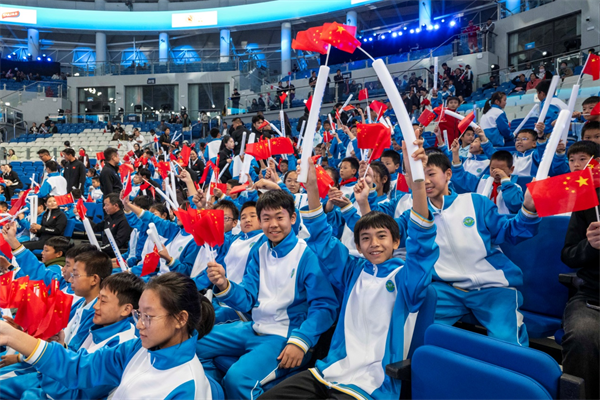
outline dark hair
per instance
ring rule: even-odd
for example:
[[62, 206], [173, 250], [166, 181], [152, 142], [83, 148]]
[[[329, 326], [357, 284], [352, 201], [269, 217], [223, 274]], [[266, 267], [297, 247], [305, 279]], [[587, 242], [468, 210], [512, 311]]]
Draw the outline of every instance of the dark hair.
[[256, 208], [256, 202], [254, 201], [248, 201], [243, 204], [240, 210], [240, 216], [244, 211], [246, 209], [252, 207]]
[[340, 177], [339, 172], [336, 168], [328, 166], [323, 168], [326, 172], [332, 172], [332, 176], [334, 181], [334, 186], [338, 188], [339, 188]]
[[231, 185], [233, 187], [238, 186], [239, 184], [239, 180], [237, 179], [230, 179], [225, 183]]
[[209, 300], [200, 293], [192, 279], [182, 274], [175, 272], [169, 272], [152, 278], [146, 286], [145, 290], [152, 290], [159, 296], [161, 305], [169, 314], [175, 318], [183, 311], [187, 311], [188, 317], [186, 327], [189, 335], [193, 334], [195, 329], [198, 333], [198, 339], [202, 338], [210, 332], [214, 324], [215, 316], [213, 307]]
[[384, 193], [388, 193], [390, 188], [391, 182], [391, 177], [389, 172], [386, 166], [380, 161], [372, 161], [370, 165], [373, 170], [378, 173], [382, 180], [384, 179], [382, 178], [387, 178], [385, 182], [383, 184], [383, 191]]
[[281, 208], [287, 211], [290, 217], [290, 219], [295, 212], [295, 204], [294, 197], [288, 193], [282, 190], [271, 190], [261, 195], [256, 203], [256, 207], [259, 221], [261, 217], [262, 210], [277, 210]]
[[382, 212], [372, 211], [359, 219], [354, 228], [354, 240], [357, 247], [359, 247], [360, 235], [362, 231], [373, 228], [381, 228], [389, 230], [393, 240], [396, 241], [401, 239], [399, 227], [394, 218]]
[[135, 310], [139, 308], [139, 300], [145, 287], [145, 283], [141, 278], [134, 274], [125, 272], [121, 272], [110, 276], [103, 280], [100, 287], [102, 289], [106, 289], [115, 294], [118, 299], [120, 306], [131, 304]]
[[80, 189], [75, 188], [71, 190], [71, 193], [74, 199], [75, 200], [76, 200], [82, 197], [82, 193]]
[[220, 146], [219, 151], [226, 149], [226, 145], [229, 140], [232, 139], [232, 136], [226, 135], [222, 138]]
[[145, 210], [149, 210], [151, 206], [153, 203], [152, 199], [149, 196], [139, 195], [134, 198], [133, 203], [135, 205]]
[[352, 157], [345, 157], [340, 164], [344, 162], [347, 162], [351, 164], [351, 168], [356, 170], [358, 173], [358, 171], [360, 167], [359, 163], [357, 159]]
[[545, 93], [547, 96], [550, 87], [551, 81], [549, 80], [541, 80], [537, 85], [535, 89], [539, 95], [539, 93]]
[[106, 149], [105, 149], [103, 153], [106, 162], [109, 162], [112, 157], [116, 154], [118, 154], [118, 150], [114, 148], [110, 147]]
[[51, 171], [52, 172], [57, 172], [58, 170], [58, 164], [56, 161], [50, 160], [45, 163], [45, 167]]
[[252, 117], [252, 124], [253, 126], [256, 122], [263, 121], [264, 121], [264, 118], [260, 116], [256, 115], [257, 116]]
[[499, 150], [492, 155], [490, 161], [494, 161], [494, 160], [507, 162], [506, 163], [508, 168], [511, 168], [513, 165], [513, 158], [512, 154], [508, 151], [504, 150]]
[[66, 155], [72, 156], [74, 157], [75, 156], [75, 152], [74, 149], [70, 148], [67, 148], [63, 150], [63, 153]]
[[53, 236], [47, 240], [47, 241], [43, 244], [53, 248], [55, 252], [62, 252], [62, 256], [65, 256], [67, 252], [72, 246], [70, 239], [63, 236]]
[[441, 152], [436, 151], [428, 153], [428, 157], [427, 166], [430, 167], [438, 167], [444, 172], [451, 169], [451, 163], [449, 159], [446, 155]]
[[98, 250], [96, 246], [89, 243], [83, 243], [85, 244], [80, 244], [73, 247], [69, 249], [66, 253], [65, 257], [67, 258], [74, 259], [79, 255], [84, 253], [87, 252]]
[[454, 100], [458, 102], [460, 105], [460, 99], [458, 97], [454, 96], [449, 96], [447, 99], [446, 103], [447, 105], [450, 101]]
[[88, 169], [87, 172], [91, 172], [93, 176], [96, 176], [96, 169], [92, 167]]
[[592, 141], [586, 140], [573, 143], [569, 148], [567, 153], [567, 157], [579, 153], [583, 153], [595, 158], [600, 157], [600, 145]]
[[155, 209], [161, 216], [165, 214], [167, 215], [167, 219], [168, 218], [170, 217], [168, 209], [166, 205], [161, 203], [155, 203], [151, 205], [150, 204], [149, 210]]
[[596, 121], [588, 121], [587, 123], [583, 125], [583, 127], [581, 131], [581, 137], [583, 138], [588, 130], [599, 130], [600, 128], [600, 122]]
[[483, 113], [484, 114], [486, 114], [492, 107], [495, 103], [496, 101], [501, 102], [504, 97], [506, 97], [506, 93], [499, 91], [501, 92], [496, 92], [492, 94], [491, 98], [487, 100], [484, 106]]
[[537, 131], [533, 130], [534, 129], [524, 128], [526, 129], [521, 129], [517, 135], [517, 138], [521, 133], [525, 133], [528, 134], [532, 136], [533, 140], [537, 140], [538, 135]]
[[146, 168], [141, 167], [139, 168], [138, 169], [138, 174], [142, 177], [147, 179], [151, 179], [151, 175], [150, 171]]
[[212, 128], [209, 133], [212, 138], [217, 138], [219, 136], [220, 132], [221, 131], [217, 128]]
[[41, 149], [36, 153], [39, 155], [46, 154], [50, 155], [49, 151], [46, 149]]
[[98, 275], [102, 281], [108, 277], [112, 274], [112, 262], [109, 256], [101, 251], [97, 249], [91, 251], [85, 252], [80, 254], [75, 257], [74, 261], [83, 263], [85, 266], [85, 270], [86, 274], [91, 275]]
[[390, 158], [391, 158], [394, 164], [400, 164], [401, 160], [399, 153], [397, 151], [389, 149], [383, 151], [381, 158], [385, 157]]
[[123, 204], [121, 200], [120, 199], [119, 194], [115, 193], [112, 193], [105, 196], [104, 199], [108, 199], [111, 205], [118, 205], [120, 209], [123, 209]]
[[232, 213], [232, 214], [234, 221], [239, 219], [239, 211], [235, 204], [232, 202], [228, 200], [220, 200], [215, 206], [216, 209], [229, 209]]
[[583, 101], [582, 106], [590, 105], [594, 105], [600, 102], [600, 96], [591, 96]]
[[92, 179], [92, 181], [96, 181], [100, 182], [100, 177], [98, 176], [93, 176]]

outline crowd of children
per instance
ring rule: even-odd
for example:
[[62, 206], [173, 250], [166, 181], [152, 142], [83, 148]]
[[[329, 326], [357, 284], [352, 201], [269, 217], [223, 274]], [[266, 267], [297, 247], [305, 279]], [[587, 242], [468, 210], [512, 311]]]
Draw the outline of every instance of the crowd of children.
[[[430, 289], [436, 292], [435, 322], [452, 325], [470, 314], [492, 337], [520, 346], [529, 346], [527, 327], [521, 312], [523, 271], [498, 248], [503, 243], [516, 244], [546, 232], [538, 232], [540, 221], [533, 198], [522, 179], [536, 174], [559, 112], [554, 105], [535, 129], [522, 129], [514, 137], [504, 110], [507, 95], [498, 91], [491, 97], [478, 126], [461, 131], [457, 119], [447, 116], [434, 124], [433, 135], [413, 119], [416, 151], [409, 155], [402, 130], [391, 128], [391, 144], [376, 161], [358, 146], [357, 124], [388, 117], [391, 124], [397, 123], [391, 104], [380, 115], [371, 109], [333, 110], [334, 126], [328, 118], [318, 125], [305, 183], [300, 183], [302, 146], [293, 146], [295, 153], [258, 160], [243, 152], [242, 143], [278, 137], [260, 114], [254, 117], [249, 131], [238, 117], [226, 133], [214, 128], [204, 148], [193, 146], [186, 156], [167, 131], [158, 142], [121, 160], [115, 148], [104, 151], [105, 161], [87, 170], [84, 188], [70, 190], [74, 202], [102, 203], [105, 216], [102, 222], [89, 220], [93, 231], [111, 230], [116, 246], [103, 236], [100, 246], [77, 244], [62, 236], [67, 219], [84, 226], [74, 204], [58, 205], [56, 199], [64, 184], [56, 161], [46, 161], [47, 177], [39, 190], [37, 221], [31, 221], [28, 209], [4, 225], [1, 235], [15, 257], [0, 259], [0, 271], [54, 285], [73, 298], [68, 326], [47, 340], [37, 339], [20, 330], [9, 310], [2, 310], [0, 345], [5, 347], [0, 363], [0, 399], [66, 398], [265, 399], [387, 399], [400, 397], [401, 383], [384, 374], [387, 365], [407, 358], [416, 316]], [[564, 371], [585, 379], [588, 398], [598, 397], [598, 285], [600, 258], [600, 224], [593, 209], [573, 213], [562, 253], [563, 263], [576, 269], [584, 284], [565, 309]], [[591, 112], [600, 99], [590, 96], [573, 117], [585, 122], [578, 143], [560, 143], [550, 165], [550, 177], [584, 169], [592, 158], [600, 160], [600, 118]], [[198, 245], [179, 214], [188, 208], [223, 210], [224, 241], [221, 246]], [[539, 100], [546, 102], [550, 83], [543, 80], [537, 87]], [[153, 271], [146, 271], [146, 258], [156, 252], [161, 259]], [[120, 173], [121, 182], [97, 175], [105, 167]], [[443, 100], [445, 108], [455, 112], [461, 101], [451, 95]], [[425, 180], [413, 180], [413, 165], [423, 165]], [[323, 192], [320, 179], [326, 173], [331, 183]], [[126, 266], [114, 261], [119, 248]], [[32, 252], [41, 248], [41, 262]]]

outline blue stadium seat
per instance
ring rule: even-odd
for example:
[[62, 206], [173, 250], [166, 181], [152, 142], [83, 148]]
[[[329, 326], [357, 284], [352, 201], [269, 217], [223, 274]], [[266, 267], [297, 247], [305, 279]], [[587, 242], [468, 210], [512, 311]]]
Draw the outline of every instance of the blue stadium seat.
[[406, 385], [409, 381], [413, 399], [432, 399], [436, 398], [455, 399], [560, 399], [583, 398], [583, 379], [563, 374], [557, 362], [550, 356], [540, 351], [508, 343], [479, 334], [440, 324], [433, 324], [426, 330], [424, 345], [416, 350], [411, 360], [398, 368], [387, 368], [388, 375], [401, 378]]
[[76, 222], [77, 221], [69, 219], [68, 221], [67, 219], [67, 224], [65, 230], [63, 234], [64, 237], [70, 238], [72, 237]]

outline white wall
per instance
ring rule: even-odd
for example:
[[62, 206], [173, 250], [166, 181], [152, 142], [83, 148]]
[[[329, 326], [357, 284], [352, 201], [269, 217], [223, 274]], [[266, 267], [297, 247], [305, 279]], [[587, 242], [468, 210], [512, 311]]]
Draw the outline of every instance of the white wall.
[[[496, 53], [500, 58], [499, 62], [500, 68], [508, 68], [508, 34], [515, 31], [550, 20], [579, 11], [581, 12], [581, 48], [586, 48], [600, 45], [600, 1], [596, 0], [557, 0], [543, 6], [497, 21], [495, 31], [497, 35], [495, 44], [496, 48]], [[589, 22], [585, 19], [589, 17]]]

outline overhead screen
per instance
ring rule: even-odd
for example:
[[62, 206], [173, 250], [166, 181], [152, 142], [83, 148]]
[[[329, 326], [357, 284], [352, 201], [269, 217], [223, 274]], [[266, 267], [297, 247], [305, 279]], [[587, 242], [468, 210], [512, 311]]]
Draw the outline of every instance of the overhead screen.
[[362, 5], [379, 2], [383, 0], [341, 0], [307, 1], [272, 0], [268, 2], [210, 9], [179, 11], [162, 11], [142, 12], [85, 10], [0, 6], [1, 24], [23, 25], [32, 27], [97, 31], [143, 31], [162, 32], [198, 28], [218, 28], [235, 27], [288, 20], [343, 10]]

